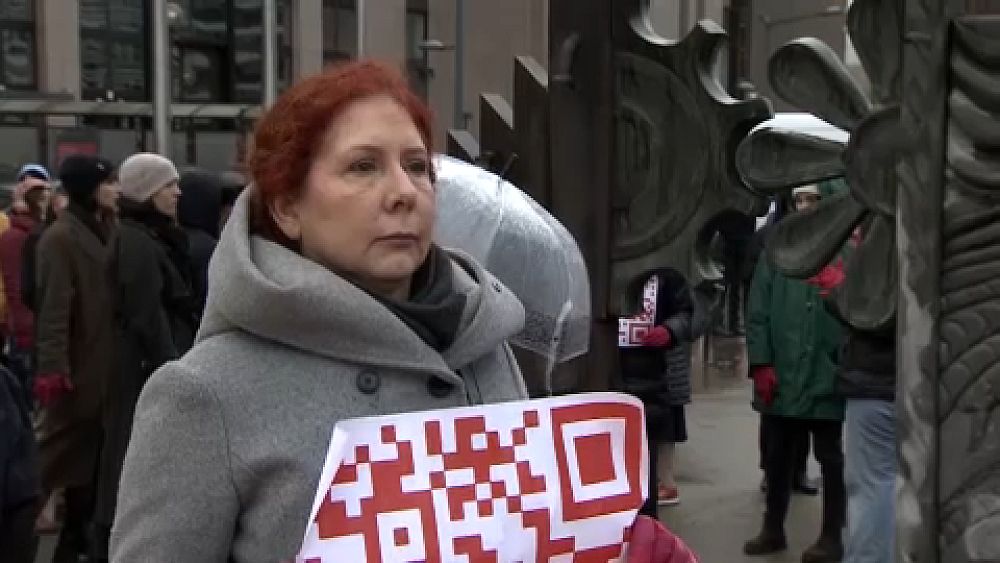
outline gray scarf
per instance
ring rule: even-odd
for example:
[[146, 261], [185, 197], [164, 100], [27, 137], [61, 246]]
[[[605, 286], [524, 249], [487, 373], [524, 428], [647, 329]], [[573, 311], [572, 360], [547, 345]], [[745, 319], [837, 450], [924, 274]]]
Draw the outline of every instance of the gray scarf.
[[404, 302], [372, 295], [398, 317], [425, 342], [433, 349], [442, 352], [451, 346], [457, 334], [466, 302], [466, 296], [455, 291], [453, 282], [451, 261], [447, 254], [437, 245], [432, 245], [427, 258], [422, 266], [414, 273], [410, 299]]

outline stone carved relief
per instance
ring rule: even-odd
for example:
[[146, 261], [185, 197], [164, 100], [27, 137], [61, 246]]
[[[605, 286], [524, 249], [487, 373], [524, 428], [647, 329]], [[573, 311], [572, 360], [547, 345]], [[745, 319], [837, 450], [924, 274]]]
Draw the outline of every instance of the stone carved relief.
[[939, 512], [941, 561], [980, 562], [1000, 560], [1000, 366], [1000, 283], [996, 280], [1000, 267], [1000, 19], [970, 18], [956, 19], [951, 34], [950, 73], [951, 87], [948, 96], [941, 273], [938, 419], [940, 452], [939, 474], [940, 504]]
[[788, 131], [762, 130], [749, 137], [737, 150], [738, 167], [752, 188], [775, 194], [793, 186], [834, 177], [846, 178], [851, 193], [825, 202], [817, 212], [789, 218], [771, 242], [769, 257], [789, 276], [810, 276], [834, 256], [857, 225], [862, 225], [866, 240], [846, 264], [847, 282], [835, 299], [842, 316], [857, 329], [878, 329], [898, 317], [898, 430], [900, 482], [897, 510], [897, 560], [917, 563], [982, 563], [1000, 560], [1000, 371], [1000, 284], [995, 279], [1000, 266], [1000, 120], [1000, 19], [960, 17], [964, 5], [959, 0], [855, 0], [849, 13], [849, 32], [872, 83], [872, 100], [849, 82], [832, 53], [813, 40], [798, 40], [782, 48], [771, 62], [771, 78], [779, 95], [852, 133], [844, 148]]
[[693, 286], [720, 275], [708, 254], [708, 227], [714, 218], [730, 210], [752, 216], [764, 212], [766, 203], [759, 193], [748, 190], [735, 171], [732, 149], [753, 127], [771, 115], [765, 100], [740, 101], [729, 96], [715, 76], [720, 53], [726, 42], [726, 33], [712, 21], [702, 21], [682, 40], [675, 43], [657, 35], [649, 25], [649, 0], [622, 0], [613, 3], [615, 138], [614, 187], [611, 197], [611, 315], [631, 313], [649, 272], [666, 266], [681, 273]]
[[842, 250], [859, 225], [863, 242], [848, 257], [845, 266], [846, 282], [834, 295], [841, 317], [857, 328], [872, 330], [889, 327], [895, 318], [898, 278], [895, 233], [896, 187], [894, 165], [901, 146], [898, 141], [899, 108], [898, 104], [899, 58], [901, 35], [891, 31], [900, 28], [902, 6], [897, 1], [855, 0], [848, 14], [848, 29], [876, 96], [872, 100], [850, 75], [838, 56], [825, 44], [811, 37], [795, 40], [778, 49], [769, 62], [769, 77], [775, 92], [786, 101], [850, 133], [848, 144], [844, 145], [797, 132], [771, 127], [761, 128], [742, 141], [737, 150], [737, 166], [745, 181], [754, 189], [774, 196], [797, 186], [838, 178], [846, 179], [850, 192], [824, 199], [813, 213], [792, 213], [778, 225], [767, 247], [767, 256], [778, 270], [792, 277], [806, 278], [818, 272]]

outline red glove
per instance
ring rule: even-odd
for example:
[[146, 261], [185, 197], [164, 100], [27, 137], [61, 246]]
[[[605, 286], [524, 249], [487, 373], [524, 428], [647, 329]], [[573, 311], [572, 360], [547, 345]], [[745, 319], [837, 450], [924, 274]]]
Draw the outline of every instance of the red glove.
[[699, 563], [697, 556], [686, 546], [682, 540], [668, 530], [659, 522], [647, 516], [639, 515], [632, 527], [626, 557], [626, 563]]
[[833, 289], [840, 286], [844, 282], [845, 278], [843, 260], [839, 258], [836, 263], [824, 267], [819, 273], [812, 277], [807, 279], [806, 283], [820, 288], [819, 294], [823, 297], [827, 297]]
[[770, 406], [773, 402], [778, 381], [776, 372], [773, 366], [768, 365], [752, 367], [751, 376], [754, 382], [755, 392], [765, 406]]
[[31, 336], [23, 335], [17, 335], [15, 338], [15, 343], [19, 350], [26, 351], [33, 349], [33, 340]]
[[673, 338], [669, 330], [662, 326], [653, 326], [642, 336], [641, 341], [643, 346], [654, 347], [669, 347], [672, 343]]
[[67, 375], [58, 373], [50, 373], [46, 374], [40, 374], [35, 378], [33, 388], [34, 395], [36, 399], [42, 407], [49, 407], [68, 393], [73, 391], [74, 387], [71, 381]]

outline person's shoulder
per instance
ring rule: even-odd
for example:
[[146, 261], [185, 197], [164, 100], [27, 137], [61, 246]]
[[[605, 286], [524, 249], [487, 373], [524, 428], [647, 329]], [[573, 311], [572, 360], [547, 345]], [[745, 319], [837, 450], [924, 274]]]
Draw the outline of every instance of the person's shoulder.
[[300, 352], [278, 343], [238, 329], [232, 329], [210, 336], [199, 341], [182, 357], [173, 363], [173, 368], [185, 371], [198, 380], [211, 387], [217, 389], [249, 383], [256, 378], [269, 378], [275, 376], [270, 370], [262, 369], [262, 366], [294, 364], [297, 356]]
[[119, 221], [116, 231], [116, 237], [120, 240], [143, 244], [155, 244], [155, 240], [154, 236], [148, 227], [128, 220]]
[[68, 217], [61, 217], [39, 233], [39, 246], [44, 247], [48, 247], [54, 245], [63, 245], [73, 242], [77, 237], [76, 226], [72, 223]]

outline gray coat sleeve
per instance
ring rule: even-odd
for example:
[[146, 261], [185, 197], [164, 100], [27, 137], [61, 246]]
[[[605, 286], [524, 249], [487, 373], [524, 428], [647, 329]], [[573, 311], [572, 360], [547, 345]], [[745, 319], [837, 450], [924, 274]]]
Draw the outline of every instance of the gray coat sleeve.
[[136, 410], [132, 436], [122, 474], [115, 520], [111, 538], [110, 559], [113, 563], [162, 563], [182, 561], [186, 563], [214, 563], [228, 561], [239, 509], [239, 500], [232, 480], [227, 430], [218, 399], [212, 391], [175, 364], [168, 364], [153, 375], [143, 390]]

